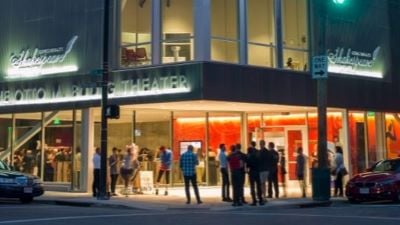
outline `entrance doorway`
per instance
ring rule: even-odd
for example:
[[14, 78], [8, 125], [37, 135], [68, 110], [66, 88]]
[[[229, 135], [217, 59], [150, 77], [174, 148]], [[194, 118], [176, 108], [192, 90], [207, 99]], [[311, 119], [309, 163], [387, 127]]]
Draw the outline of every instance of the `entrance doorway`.
[[[280, 153], [280, 159], [282, 155], [286, 157], [285, 167], [287, 172], [285, 176], [286, 185], [289, 187], [298, 186], [297, 178], [296, 173], [296, 164], [297, 150], [299, 147], [303, 147], [303, 151], [307, 159], [308, 153], [308, 141], [307, 128], [304, 126], [285, 126], [283, 127], [273, 127], [263, 128], [262, 131], [263, 133], [261, 137], [267, 142], [274, 142], [276, 149]], [[282, 183], [282, 178], [283, 177], [279, 176], [279, 182]], [[307, 161], [306, 163], [306, 168], [308, 168]]]

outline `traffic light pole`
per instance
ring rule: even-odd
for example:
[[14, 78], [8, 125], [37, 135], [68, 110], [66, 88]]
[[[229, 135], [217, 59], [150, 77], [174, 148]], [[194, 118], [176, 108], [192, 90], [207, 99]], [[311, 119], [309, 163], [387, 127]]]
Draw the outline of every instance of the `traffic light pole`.
[[108, 101], [108, 90], [109, 72], [108, 57], [109, 23], [109, 18], [110, 0], [105, 0], [104, 9], [103, 35], [103, 60], [102, 87], [101, 110], [101, 165], [100, 172], [99, 193], [97, 197], [98, 200], [107, 200], [110, 198], [107, 194], [107, 135], [108, 137], [107, 128], [108, 126], [106, 113]]
[[[328, 201], [330, 198], [330, 171], [328, 167], [327, 142], [327, 87], [328, 77], [323, 79], [316, 79], [317, 85], [317, 96], [318, 118], [318, 168], [313, 168], [312, 172], [313, 192], [313, 200], [320, 201]], [[313, 0], [313, 9], [316, 9], [315, 15], [317, 15], [318, 23], [317, 30], [318, 28], [318, 36], [317, 51], [313, 51], [316, 56], [326, 56], [326, 29], [327, 7], [327, 0]]]

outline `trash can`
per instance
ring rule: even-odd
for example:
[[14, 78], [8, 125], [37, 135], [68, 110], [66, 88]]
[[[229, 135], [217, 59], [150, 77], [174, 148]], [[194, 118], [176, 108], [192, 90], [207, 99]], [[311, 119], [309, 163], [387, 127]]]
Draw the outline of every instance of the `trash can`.
[[313, 200], [318, 201], [328, 201], [330, 198], [331, 187], [330, 186], [330, 170], [327, 168], [313, 168], [312, 171], [312, 194]]

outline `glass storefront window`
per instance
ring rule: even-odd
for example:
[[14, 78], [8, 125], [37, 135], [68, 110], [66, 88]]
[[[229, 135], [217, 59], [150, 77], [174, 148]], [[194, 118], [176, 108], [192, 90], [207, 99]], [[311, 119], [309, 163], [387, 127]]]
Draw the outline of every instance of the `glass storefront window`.
[[275, 53], [274, 55], [275, 47], [275, 35], [274, 12], [274, 7], [273, 0], [247, 0], [248, 14], [248, 43], [249, 41], [248, 50], [248, 63], [252, 65], [271, 67], [275, 67], [274, 61]]
[[373, 112], [368, 112], [367, 115], [367, 121], [368, 149], [368, 162], [367, 167], [371, 167], [373, 164], [377, 162], [378, 156], [377, 142], [376, 127], [376, 122], [375, 113]]
[[[342, 146], [342, 147], [346, 146], [346, 137], [344, 136], [343, 121], [343, 112], [328, 112], [327, 117], [327, 136], [328, 158], [328, 167], [334, 167], [335, 146]], [[318, 151], [318, 117], [317, 113], [308, 113], [308, 137], [309, 139], [308, 143], [309, 153], [311, 157], [310, 162], [312, 167], [318, 167], [317, 155]], [[347, 154], [346, 149], [343, 149], [345, 154]]]
[[194, 145], [194, 152], [199, 155], [199, 160], [203, 160], [204, 163], [199, 163], [199, 165], [196, 169], [197, 174], [197, 178], [200, 183], [201, 184], [205, 182], [206, 175], [204, 158], [206, 153], [206, 113], [198, 112], [174, 112], [173, 123], [173, 152], [174, 156], [173, 179], [173, 183], [178, 184], [183, 184], [183, 179], [181, 171], [180, 173], [179, 165], [180, 155], [186, 151], [189, 144]]
[[361, 172], [364, 172], [367, 167], [367, 162], [366, 145], [367, 141], [366, 136], [367, 132], [366, 128], [365, 113], [363, 112], [349, 112], [349, 134], [351, 162], [352, 170], [353, 174], [357, 174]]
[[237, 20], [238, 16], [237, 1], [235, 0], [212, 0], [211, 3], [211, 56], [212, 60], [228, 62], [234, 63], [238, 63], [238, 27]]
[[[217, 157], [219, 149], [219, 145], [223, 143], [226, 147], [228, 154], [230, 150], [230, 146], [241, 142], [241, 115], [237, 113], [209, 113], [208, 126], [208, 133], [209, 139], [208, 148], [206, 152], [207, 157], [206, 160], [208, 167], [207, 166], [208, 178], [208, 185], [217, 185], [219, 178], [220, 173], [217, 167]], [[245, 152], [245, 146], [242, 146], [242, 152]]]
[[145, 1], [139, 0], [125, 0], [120, 2], [121, 10], [121, 47], [120, 51], [121, 57], [121, 67], [131, 67], [151, 64], [151, 21], [151, 17], [152, 1], [150, 0]]
[[282, 0], [283, 36], [284, 54], [284, 58], [285, 68], [289, 69], [298, 70], [308, 70], [308, 48], [307, 7], [307, 0]]
[[162, 0], [162, 38], [163, 42], [162, 49], [162, 63], [168, 63], [186, 61], [192, 60], [194, 55], [193, 50], [193, 37], [194, 33], [193, 16], [193, 0]]
[[[72, 110], [70, 111], [59, 111], [56, 115], [52, 116], [46, 124], [45, 129], [45, 137], [44, 150], [45, 154], [44, 161], [45, 159], [44, 170], [44, 181], [49, 181], [66, 183], [70, 183], [72, 180], [72, 169], [73, 151], [74, 141], [73, 118]], [[46, 112], [45, 117], [52, 114], [54, 112]]]
[[400, 116], [397, 112], [392, 114], [388, 113], [386, 114], [385, 115], [385, 130], [386, 144], [387, 158], [392, 159], [390, 158], [395, 158], [400, 157], [400, 138], [397, 137], [400, 133]]
[[11, 159], [11, 155], [12, 135], [12, 115], [10, 114], [2, 114], [4, 115], [0, 115], [0, 137], [4, 137], [0, 139], [0, 160], [4, 160], [7, 164], [10, 164], [12, 160]]
[[[171, 111], [156, 110], [144, 109], [135, 111], [135, 123], [133, 129], [134, 141], [139, 149], [138, 158], [141, 163], [141, 169], [144, 171], [153, 171], [153, 181], [156, 183], [160, 166], [160, 147], [163, 146], [171, 150], [175, 153], [171, 145]], [[172, 170], [176, 170], [177, 165], [175, 156], [173, 157]], [[160, 184], [166, 184], [165, 176], [160, 180]], [[174, 177], [175, 173], [171, 175]]]
[[13, 151], [13, 165], [15, 170], [39, 176], [41, 177], [42, 172], [41, 159], [41, 124], [42, 118], [41, 113], [22, 113], [20, 114], [15, 114], [16, 121], [15, 128], [14, 153]]

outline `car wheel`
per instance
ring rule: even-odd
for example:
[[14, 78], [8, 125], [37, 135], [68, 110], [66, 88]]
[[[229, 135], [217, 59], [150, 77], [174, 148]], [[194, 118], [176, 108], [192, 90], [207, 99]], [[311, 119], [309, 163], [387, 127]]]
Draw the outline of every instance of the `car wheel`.
[[33, 201], [33, 197], [29, 197], [31, 196], [27, 197], [22, 197], [20, 198], [20, 202], [26, 204], [31, 203]]
[[395, 197], [394, 197], [393, 201], [397, 203], [400, 203], [400, 191], [398, 192], [397, 192]]

